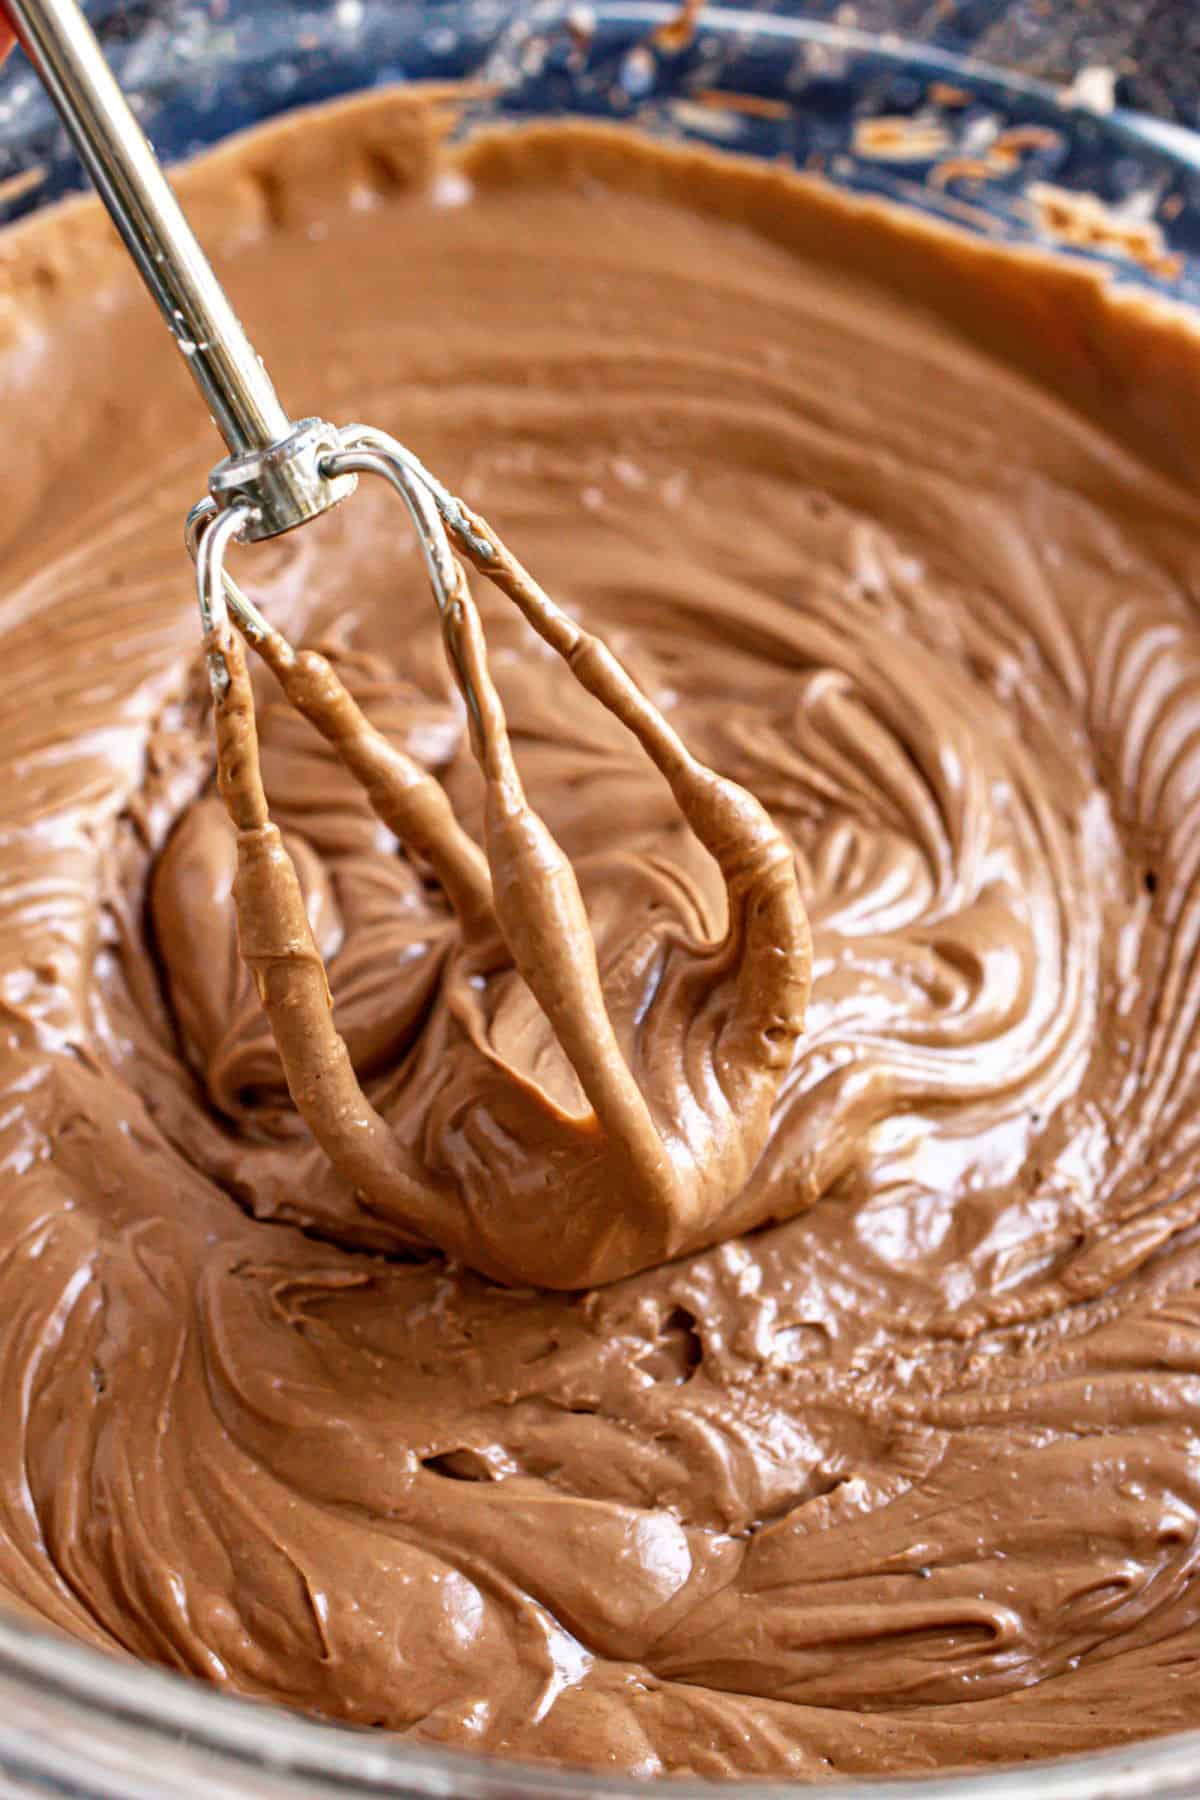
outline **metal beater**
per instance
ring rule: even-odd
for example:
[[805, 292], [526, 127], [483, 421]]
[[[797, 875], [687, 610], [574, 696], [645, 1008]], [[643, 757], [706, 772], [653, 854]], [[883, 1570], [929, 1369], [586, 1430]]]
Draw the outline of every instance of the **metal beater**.
[[[187, 521], [214, 705], [221, 789], [239, 836], [241, 953], [254, 972], [295, 1102], [330, 1159], [423, 1242], [433, 1242], [499, 1278], [560, 1286], [609, 1279], [712, 1238], [766, 1140], [774, 1097], [802, 1025], [810, 972], [810, 942], [790, 845], [755, 799], [699, 762], [610, 651], [553, 602], [484, 523], [393, 437], [367, 426], [291, 419], [208, 263], [75, 0], [1, 0], [174, 338], [228, 448]], [[588, 1116], [556, 1118], [559, 1206], [518, 1233], [483, 1242], [468, 1197], [455, 1199], [394, 1139], [361, 1092], [334, 1023], [324, 967], [311, 937], [295, 870], [270, 820], [259, 774], [253, 701], [241, 638], [257, 650], [297, 708], [325, 735], [399, 840], [432, 869], [458, 919], [468, 967], [516, 969], [543, 1011], [592, 1108]], [[572, 866], [525, 798], [460, 554], [510, 599], [581, 684], [624, 723], [667, 779], [685, 819], [719, 865], [730, 904], [726, 941], [689, 949], [699, 978], [727, 997], [706, 1103], [672, 1090], [654, 1106], [623, 1057], [606, 1005], [586, 913]], [[225, 572], [230, 545], [272, 538], [314, 519], [352, 494], [362, 473], [382, 477], [404, 501], [419, 540], [485, 786], [486, 852], [463, 831], [438, 780], [375, 733], [326, 661], [289, 645]], [[523, 1084], [514, 1079], [511, 1106], [529, 1109]], [[475, 1002], [460, 989], [463, 1016]]]

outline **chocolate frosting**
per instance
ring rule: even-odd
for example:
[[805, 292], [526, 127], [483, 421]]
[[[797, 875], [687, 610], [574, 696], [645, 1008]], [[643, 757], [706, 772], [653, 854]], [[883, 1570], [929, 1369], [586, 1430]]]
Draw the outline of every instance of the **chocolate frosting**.
[[[267, 672], [256, 674], [263, 786], [298, 888], [357, 1085], [404, 1158], [443, 1192], [483, 1157], [469, 1233], [427, 1229], [330, 1161], [298, 1113], [236, 934], [237, 843], [214, 783], [213, 735], [179, 523], [214, 453], [173, 352], [93, 203], [72, 203], [0, 239], [0, 384], [9, 450], [0, 570], [0, 1366], [0, 1589], [12, 1604], [84, 1641], [338, 1719], [485, 1750], [652, 1773], [816, 1777], [1029, 1759], [1200, 1722], [1200, 1123], [1199, 341], [1188, 319], [1073, 265], [966, 240], [769, 167], [566, 123], [440, 148], [455, 99], [379, 95], [261, 131], [182, 174], [184, 197], [283, 389], [301, 408], [392, 429], [489, 518], [573, 619], [602, 634], [694, 757], [751, 795], [786, 841], [812, 931], [812, 997], [755, 1149], [697, 1237], [625, 1248], [626, 1278], [555, 1293], [551, 1251], [506, 1232], [532, 1187], [578, 1271], [599, 1240], [571, 1243], [542, 1142], [496, 1127], [515, 1071], [572, 1119], [586, 1107], [519, 966], [466, 969], [463, 906], [431, 848], [407, 847]], [[490, 585], [471, 577], [524, 791], [575, 867], [616, 1040], [668, 1143], [679, 1119], [701, 1169], [719, 1024], [696, 972], [736, 924], [721, 875], [650, 758]], [[446, 797], [474, 845], [485, 843], [485, 796], [422, 568], [394, 496], [369, 485], [328, 520], [237, 561], [269, 619], [322, 654], [391, 756]], [[485, 1022], [469, 1057], [447, 1022], [464, 971]], [[613, 1180], [612, 1217], [638, 1220], [639, 1194]]]

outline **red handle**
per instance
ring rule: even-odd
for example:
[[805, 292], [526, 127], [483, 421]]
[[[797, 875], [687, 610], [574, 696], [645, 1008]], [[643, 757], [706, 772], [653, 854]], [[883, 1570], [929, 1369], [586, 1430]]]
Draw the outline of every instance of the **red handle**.
[[14, 32], [6, 16], [4, 0], [0, 0], [0, 61], [2, 61], [11, 47], [14, 40]]

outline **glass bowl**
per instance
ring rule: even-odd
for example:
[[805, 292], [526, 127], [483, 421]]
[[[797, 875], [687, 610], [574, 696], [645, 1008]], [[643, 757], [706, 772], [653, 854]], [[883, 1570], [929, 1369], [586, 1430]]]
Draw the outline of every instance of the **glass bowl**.
[[[1200, 304], [1200, 136], [1113, 107], [1113, 83], [1102, 70], [1065, 91], [1029, 74], [973, 59], [971, 28], [1023, 10], [998, 1], [933, 11], [936, 25], [919, 40], [867, 33], [843, 21], [847, 7], [708, 8], [688, 30], [663, 32], [677, 9], [657, 2], [515, 5], [492, 1], [336, 0], [280, 5], [271, 0], [106, 0], [90, 9], [116, 69], [163, 156], [174, 160], [275, 114], [365, 87], [403, 80], [482, 78], [461, 129], [568, 113], [619, 120], [652, 134], [785, 161], [999, 240], [1045, 244], [1107, 265], [1116, 277]], [[478, 1759], [311, 1721], [73, 1645], [12, 1614], [0, 1613], [0, 1792], [111, 1800], [376, 1794], [558, 1800], [645, 1794], [645, 1783]], [[1200, 1795], [1200, 1731], [1087, 1757], [946, 1777], [825, 1784], [827, 1795], [907, 1796], [909, 1800], [1149, 1800]], [[64, 137], [30, 70], [16, 57], [0, 79], [0, 224], [83, 184]], [[739, 1783], [723, 1792], [801, 1795], [813, 1788]], [[665, 1789], [680, 1800], [721, 1792], [710, 1783], [670, 1782]], [[1062, 196], [1090, 195], [1082, 208]]]

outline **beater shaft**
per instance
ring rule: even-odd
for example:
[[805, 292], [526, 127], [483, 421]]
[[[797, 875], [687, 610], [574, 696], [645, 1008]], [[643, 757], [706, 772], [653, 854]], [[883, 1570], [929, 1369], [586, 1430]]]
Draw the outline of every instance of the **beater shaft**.
[[248, 503], [244, 537], [271, 537], [323, 512], [353, 491], [354, 480], [327, 476], [321, 461], [337, 440], [335, 431], [318, 420], [294, 424], [178, 203], [153, 150], [132, 113], [76, 0], [0, 0], [146, 285], [158, 305], [229, 449], [230, 457], [214, 471], [209, 488], [223, 504], [227, 495]]

